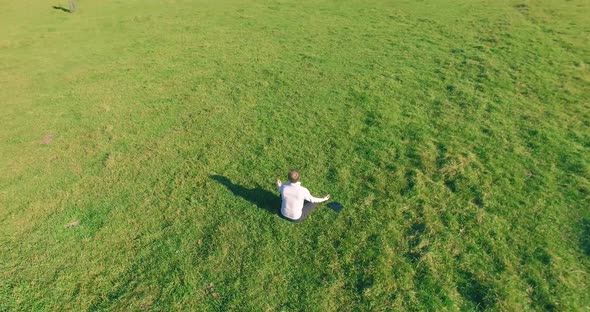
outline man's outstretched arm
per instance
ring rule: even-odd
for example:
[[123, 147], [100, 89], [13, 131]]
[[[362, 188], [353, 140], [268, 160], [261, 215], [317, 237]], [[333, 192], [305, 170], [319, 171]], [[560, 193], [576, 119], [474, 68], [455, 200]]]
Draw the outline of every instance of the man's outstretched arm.
[[317, 198], [311, 195], [309, 191], [307, 191], [304, 198], [306, 200], [313, 203], [320, 203], [329, 200], [330, 196], [329, 194], [328, 194], [321, 198]]
[[282, 185], [282, 183], [280, 179], [277, 179], [276, 183], [277, 187], [277, 189], [280, 193], [280, 188]]

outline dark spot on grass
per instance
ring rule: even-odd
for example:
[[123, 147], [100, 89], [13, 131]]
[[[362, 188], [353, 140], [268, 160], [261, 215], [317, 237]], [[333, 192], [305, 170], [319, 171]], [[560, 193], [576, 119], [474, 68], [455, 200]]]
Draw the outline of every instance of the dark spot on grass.
[[533, 252], [533, 254], [534, 258], [541, 262], [542, 264], [547, 265], [551, 263], [552, 259], [551, 257], [544, 248], [539, 248], [538, 246]]
[[357, 104], [367, 104], [369, 101], [369, 96], [366, 91], [351, 90], [350, 92], [350, 96], [353, 101]]
[[569, 154], [562, 154], [559, 158], [558, 166], [562, 169], [571, 173], [579, 175], [583, 175], [585, 171], [585, 165], [582, 157], [579, 157], [573, 156]]
[[480, 208], [483, 208], [484, 204], [484, 200], [483, 195], [478, 187], [474, 185], [473, 185], [469, 188], [473, 197], [473, 203]]
[[377, 234], [373, 234], [366, 238], [365, 246], [360, 251], [360, 260], [359, 264], [361, 264], [363, 268], [360, 272], [356, 279], [356, 288], [358, 294], [364, 294], [365, 291], [370, 288], [374, 285], [374, 273], [371, 268], [374, 267], [376, 261], [380, 254], [378, 238]]
[[199, 258], [204, 259], [210, 256], [210, 254], [216, 248], [215, 243], [216, 243], [215, 238], [219, 227], [218, 224], [212, 224], [208, 226], [203, 230], [202, 238], [198, 240], [196, 248], [195, 253]]
[[465, 300], [472, 304], [472, 308], [474, 308], [479, 311], [488, 310], [486, 309], [492, 308], [494, 304], [489, 295], [493, 289], [482, 281], [477, 278], [472, 272], [466, 271], [461, 271], [458, 275], [462, 278], [458, 283], [458, 291]]
[[109, 152], [106, 152], [102, 159], [102, 163], [104, 167], [109, 168], [115, 165], [115, 159], [113, 155]]
[[445, 290], [445, 288], [433, 275], [427, 266], [418, 266], [415, 271], [414, 279], [414, 283], [417, 294], [416, 294], [422, 306], [418, 310], [436, 311], [441, 310], [441, 307], [452, 307], [453, 302]]
[[167, 229], [173, 225], [173, 222], [169, 219], [164, 219], [160, 224], [160, 230], [163, 231]]
[[80, 294], [80, 290], [81, 286], [80, 283], [76, 283], [76, 284], [70, 296], [70, 299], [74, 299]]
[[498, 39], [494, 37], [482, 37], [478, 39], [480, 40], [478, 41], [492, 44], [496, 44], [498, 43]]
[[364, 274], [361, 274], [357, 279], [355, 284], [355, 288], [358, 295], [363, 295], [365, 291], [373, 286], [374, 282], [374, 280], [372, 276]]
[[556, 311], [557, 309], [556, 305], [550, 300], [550, 294], [546, 288], [543, 281], [539, 282], [537, 277], [530, 277], [526, 280], [530, 287], [530, 296], [532, 300], [532, 305], [544, 311]]
[[457, 187], [455, 179], [444, 179], [444, 183], [446, 187], [454, 193], [458, 192], [457, 191]]
[[410, 228], [408, 231], [408, 235], [411, 236], [418, 236], [423, 234], [426, 230], [426, 225], [423, 223], [414, 223]]
[[406, 253], [406, 257], [410, 262], [415, 264], [427, 250], [425, 247], [419, 248], [422, 239], [422, 235], [426, 232], [426, 225], [420, 222], [416, 222], [409, 228], [406, 235], [409, 237], [408, 244], [408, 252]]
[[373, 112], [369, 112], [366, 117], [364, 122], [367, 127], [379, 127], [380, 124], [379, 119], [381, 118], [378, 113]]
[[450, 212], [446, 210], [441, 211], [439, 218], [445, 227], [450, 227], [454, 220], [456, 220], [455, 216]]
[[440, 169], [445, 166], [445, 160], [447, 152], [447, 148], [445, 144], [440, 142], [436, 144], [437, 151], [437, 155], [436, 164], [439, 170]]
[[337, 170], [334, 168], [329, 168], [327, 173], [327, 177], [328, 181], [337, 181], [338, 175]]
[[482, 133], [488, 136], [494, 135], [493, 134], [493, 130], [490, 130], [492, 129], [486, 127], [482, 127], [481, 130]]
[[585, 255], [590, 257], [590, 219], [583, 219], [581, 222], [582, 231], [581, 232], [580, 241], [580, 245]]
[[481, 196], [477, 196], [473, 199], [473, 203], [480, 208], [483, 208], [484, 204], [483, 198], [479, 197]]
[[316, 55], [309, 53], [302, 53], [298, 54], [300, 55], [302, 60], [309, 63], [322, 63], [322, 58]]
[[53, 9], [62, 11], [68, 13], [72, 13], [70, 9], [62, 7], [63, 6], [52, 6]]
[[414, 170], [406, 170], [405, 177], [406, 181], [400, 192], [401, 195], [407, 195], [411, 194], [414, 190], [416, 185], [416, 174]]
[[99, 231], [103, 228], [108, 221], [108, 217], [113, 207], [113, 206], [109, 204], [103, 203], [84, 209], [84, 214], [79, 221], [84, 224], [84, 231], [81, 232], [81, 234], [88, 237], [93, 236]]
[[421, 152], [419, 149], [420, 143], [418, 143], [422, 141], [420, 137], [420, 132], [412, 129], [408, 131], [408, 135], [407, 137], [410, 141], [415, 142], [409, 146], [405, 154], [410, 163], [413, 172], [407, 172], [406, 177], [409, 174], [413, 175], [414, 179], [415, 179], [418, 170], [423, 170], [425, 166], [422, 161]]

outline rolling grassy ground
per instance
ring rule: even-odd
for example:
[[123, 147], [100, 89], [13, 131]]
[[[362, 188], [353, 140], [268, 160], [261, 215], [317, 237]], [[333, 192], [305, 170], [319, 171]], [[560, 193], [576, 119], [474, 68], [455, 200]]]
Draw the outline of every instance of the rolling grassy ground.
[[[2, 1], [0, 23], [0, 311], [131, 310], [357, 311], [362, 310], [535, 310], [582, 311], [590, 308], [590, 1], [582, 0], [283, 1], [78, 0], [78, 11], [71, 15], [51, 6], [67, 6], [67, 1]], [[277, 215], [280, 200], [272, 184], [292, 167], [300, 169], [303, 183], [316, 197], [328, 193], [345, 207], [339, 214], [322, 205], [303, 224], [290, 224]]]

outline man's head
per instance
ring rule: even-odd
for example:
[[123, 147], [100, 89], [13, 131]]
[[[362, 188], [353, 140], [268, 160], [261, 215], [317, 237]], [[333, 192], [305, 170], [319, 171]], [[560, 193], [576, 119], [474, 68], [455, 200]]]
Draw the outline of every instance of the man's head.
[[300, 175], [298, 171], [294, 169], [291, 169], [289, 172], [288, 177], [290, 182], [294, 183], [299, 182], [300, 178]]

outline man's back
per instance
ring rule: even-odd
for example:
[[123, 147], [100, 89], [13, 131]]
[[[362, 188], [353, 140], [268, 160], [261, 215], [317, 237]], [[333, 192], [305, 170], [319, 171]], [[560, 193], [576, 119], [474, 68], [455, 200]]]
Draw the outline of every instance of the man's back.
[[309, 190], [301, 185], [300, 182], [293, 183], [289, 182], [281, 185], [280, 190], [282, 201], [281, 210], [281, 214], [286, 217], [292, 219], [298, 219], [301, 217], [304, 200], [311, 195], [309, 195]]

